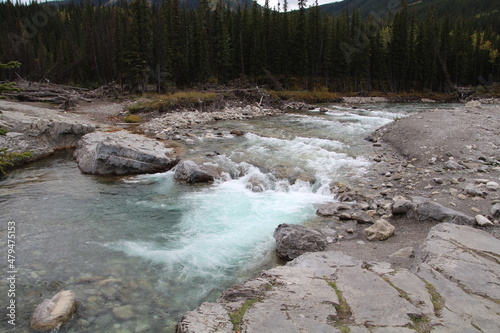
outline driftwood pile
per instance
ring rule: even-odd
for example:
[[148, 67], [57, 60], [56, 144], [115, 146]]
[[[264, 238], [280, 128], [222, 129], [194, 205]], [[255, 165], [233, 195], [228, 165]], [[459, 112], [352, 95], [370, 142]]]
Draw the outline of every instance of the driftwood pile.
[[56, 84], [45, 82], [31, 82], [22, 80], [17, 82], [15, 86], [22, 91], [3, 93], [3, 96], [25, 102], [38, 102], [58, 104], [63, 109], [68, 110], [77, 106], [78, 102], [84, 101], [88, 102], [99, 99], [103, 99], [118, 96], [120, 90], [118, 86], [112, 83], [94, 90], [83, 88]]

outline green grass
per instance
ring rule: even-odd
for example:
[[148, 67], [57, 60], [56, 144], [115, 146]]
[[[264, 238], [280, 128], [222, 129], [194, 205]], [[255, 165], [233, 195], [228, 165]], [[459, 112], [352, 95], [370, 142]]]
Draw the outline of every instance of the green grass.
[[241, 324], [244, 316], [247, 310], [253, 306], [256, 303], [262, 300], [263, 298], [258, 297], [260, 298], [255, 298], [247, 300], [242, 306], [240, 309], [229, 314], [230, 319], [232, 324], [233, 324], [233, 330], [236, 332], [240, 332], [241, 328]]
[[436, 316], [440, 317], [444, 306], [444, 301], [442, 297], [437, 291], [435, 287], [435, 286], [430, 283], [424, 281], [429, 294], [431, 298], [431, 301], [433, 305]]
[[0, 126], [0, 135], [6, 135], [7, 131], [7, 130]]
[[339, 302], [338, 304], [334, 304], [337, 314], [336, 322], [337, 326], [342, 330], [342, 329], [346, 332], [351, 331], [347, 326], [343, 325], [349, 323], [352, 315], [352, 311], [350, 307], [343, 296], [342, 291], [337, 287], [336, 282], [325, 279], [331, 288], [332, 287], [337, 295]]

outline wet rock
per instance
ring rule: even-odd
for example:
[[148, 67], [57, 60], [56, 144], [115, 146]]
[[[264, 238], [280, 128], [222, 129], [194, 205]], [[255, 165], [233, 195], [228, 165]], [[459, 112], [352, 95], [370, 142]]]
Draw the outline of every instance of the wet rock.
[[489, 219], [482, 215], [479, 214], [475, 216], [475, 220], [478, 225], [481, 226], [493, 226], [494, 224]]
[[241, 136], [245, 135], [245, 132], [244, 132], [240, 130], [231, 130], [230, 134], [237, 136]]
[[246, 187], [254, 192], [258, 193], [263, 192], [266, 190], [266, 187], [263, 181], [259, 178], [254, 176], [255, 177], [250, 177], [247, 183]]
[[48, 331], [60, 326], [68, 321], [76, 310], [76, 304], [74, 291], [66, 290], [58, 293], [50, 299], [46, 299], [40, 304], [36, 308], [31, 318], [30, 325], [32, 329], [42, 331]]
[[286, 260], [292, 260], [307, 252], [313, 252], [322, 251], [326, 249], [328, 243], [327, 238], [324, 234], [317, 230], [304, 227], [300, 225], [286, 224], [280, 224], [275, 230], [273, 236], [276, 240], [276, 249], [279, 257]]
[[474, 218], [449, 208], [443, 206], [439, 204], [422, 197], [414, 197], [413, 200], [414, 205], [412, 210], [408, 212], [409, 216], [415, 217], [420, 221], [427, 221], [450, 222], [457, 224], [474, 224], [475, 222]]
[[394, 233], [395, 227], [387, 221], [383, 219], [379, 219], [371, 226], [365, 229], [364, 228], [364, 233], [367, 239], [371, 241], [377, 241], [375, 240], [381, 241], [385, 240], [391, 237]]
[[119, 131], [117, 132], [96, 132], [85, 135], [78, 143], [77, 148], [74, 153], [76, 160], [81, 171], [85, 173], [97, 175], [122, 175], [163, 172], [168, 170], [175, 166], [178, 161], [174, 154], [174, 150], [170, 148], [166, 148], [162, 143], [136, 134], [132, 134], [126, 131]]
[[176, 166], [174, 175], [174, 179], [181, 182], [185, 182], [191, 184], [202, 183], [206, 183], [214, 181], [214, 178], [208, 169], [203, 166], [193, 161], [189, 160], [183, 160]]
[[413, 208], [413, 203], [409, 200], [396, 200], [392, 206], [392, 213], [395, 214], [405, 214], [410, 210]]

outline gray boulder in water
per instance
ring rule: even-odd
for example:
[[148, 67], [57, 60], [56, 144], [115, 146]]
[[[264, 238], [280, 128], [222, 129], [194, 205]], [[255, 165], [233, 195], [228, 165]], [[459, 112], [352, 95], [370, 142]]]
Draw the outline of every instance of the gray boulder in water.
[[123, 175], [152, 173], [168, 171], [176, 165], [178, 160], [174, 155], [174, 150], [155, 140], [139, 135], [130, 133], [126, 131], [119, 131], [117, 132], [94, 132], [86, 135], [79, 141], [74, 155], [81, 171], [88, 174], [101, 175]]
[[176, 167], [174, 175], [174, 179], [181, 182], [185, 182], [191, 184], [213, 182], [214, 178], [208, 169], [201, 165], [191, 160], [184, 160], [179, 163]]

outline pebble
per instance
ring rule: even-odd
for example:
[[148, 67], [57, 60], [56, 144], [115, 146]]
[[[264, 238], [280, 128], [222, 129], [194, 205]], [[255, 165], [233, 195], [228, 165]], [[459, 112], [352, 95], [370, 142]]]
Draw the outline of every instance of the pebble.
[[475, 207], [471, 207], [471, 209], [472, 211], [477, 213], [481, 212], [481, 210]]
[[481, 226], [492, 226], [494, 225], [493, 222], [492, 222], [484, 216], [482, 215], [476, 215], [475, 218], [477, 224]]
[[489, 190], [495, 191], [498, 190], [499, 186], [500, 185], [496, 182], [491, 181], [486, 183], [486, 188]]
[[443, 184], [444, 182], [445, 181], [441, 178], [434, 178], [433, 181], [437, 184]]

